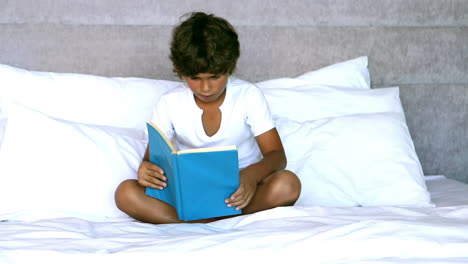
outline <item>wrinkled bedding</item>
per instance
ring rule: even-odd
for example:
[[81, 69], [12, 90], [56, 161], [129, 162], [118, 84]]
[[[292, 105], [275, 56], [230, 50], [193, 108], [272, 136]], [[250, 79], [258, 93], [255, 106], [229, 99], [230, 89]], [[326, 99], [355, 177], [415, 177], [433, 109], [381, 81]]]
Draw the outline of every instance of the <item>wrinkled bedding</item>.
[[277, 208], [250, 215], [240, 216], [207, 224], [178, 224], [156, 225], [140, 223], [128, 218], [118, 218], [93, 222], [77, 218], [59, 218], [28, 222], [6, 221], [0, 223], [0, 263], [32, 263], [43, 259], [50, 263], [66, 263], [85, 262], [118, 263], [132, 261], [182, 261], [219, 263], [221, 257], [225, 263], [256, 260], [274, 263], [291, 262], [300, 263], [467, 263], [468, 257], [468, 185], [440, 176], [428, 176], [427, 183], [435, 208], [365, 207], [334, 208], [320, 207], [293, 207]]

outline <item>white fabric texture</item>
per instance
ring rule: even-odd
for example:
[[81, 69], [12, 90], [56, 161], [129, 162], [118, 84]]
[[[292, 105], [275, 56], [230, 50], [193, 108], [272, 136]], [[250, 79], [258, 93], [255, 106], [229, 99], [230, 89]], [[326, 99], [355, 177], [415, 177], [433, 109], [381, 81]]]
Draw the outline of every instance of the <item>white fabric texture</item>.
[[326, 86], [357, 89], [370, 89], [370, 74], [368, 68], [368, 56], [363, 56], [357, 58], [337, 63], [315, 70], [307, 72], [295, 78], [281, 78], [263, 81], [256, 84], [260, 87], [277, 88], [289, 88], [290, 86], [307, 85], [310, 87], [321, 87]]
[[273, 116], [278, 116], [301, 122], [311, 120], [335, 117], [359, 113], [392, 112], [403, 113], [399, 93], [398, 87], [394, 87], [374, 89], [359, 89], [328, 87], [314, 87], [307, 84], [306, 85], [286, 87], [287, 83], [280, 85], [284, 81], [279, 81], [278, 86], [284, 88], [268, 88], [260, 87], [268, 102]]
[[10, 219], [15, 219], [15, 215], [23, 215], [32, 219], [37, 219], [61, 216], [72, 216], [87, 219], [98, 219], [121, 216], [125, 215], [114, 204], [114, 192], [118, 184], [122, 181], [129, 178], [136, 178], [136, 171], [142, 159], [146, 146], [145, 135], [137, 130], [99, 126], [87, 125], [60, 120], [49, 117], [43, 114], [13, 103], [8, 105], [8, 124], [5, 131], [5, 137], [0, 152], [0, 216], [9, 215]]
[[1, 148], [7, 123], [7, 116], [3, 105], [5, 104], [3, 101], [2, 97], [0, 95], [0, 150]]
[[385, 113], [359, 114], [305, 122], [297, 122], [283, 118], [277, 118], [277, 128], [284, 144], [288, 163], [287, 168], [294, 172], [300, 177], [302, 185], [302, 191], [296, 205], [343, 206], [403, 206], [422, 207], [431, 206], [430, 197], [425, 185], [423, 172], [412, 142], [406, 123], [402, 114], [389, 112]]
[[372, 89], [362, 89], [340, 88], [325, 86], [315, 86], [295, 80], [285, 79], [270, 80], [267, 85], [259, 85], [268, 101], [272, 113], [278, 121], [277, 128], [281, 136], [288, 160], [288, 168], [300, 177], [302, 184], [302, 190], [297, 205], [345, 206], [367, 206], [390, 205], [413, 206], [432, 206], [423, 179], [423, 172], [407, 127], [399, 95], [399, 87]]
[[198, 148], [229, 146], [233, 145], [237, 146], [239, 155], [239, 167], [243, 168], [259, 160], [260, 151], [254, 137], [274, 128], [274, 124], [265, 98], [257, 87], [247, 82], [233, 78], [229, 78], [227, 85], [225, 98], [223, 104], [219, 108], [222, 114], [219, 130], [212, 136], [207, 136], [202, 123], [202, 118], [203, 110], [198, 107], [194, 99], [192, 91], [185, 85], [177, 89], [173, 89], [162, 96], [156, 107], [152, 122], [158, 126], [166, 135], [170, 139], [175, 139], [178, 150], [182, 150]]
[[155, 259], [160, 262], [180, 263], [186, 261], [193, 263], [220, 263], [220, 256], [224, 256], [223, 263], [250, 263], [254, 261], [273, 263], [374, 263], [395, 264], [400, 263], [458, 264], [465, 263], [468, 258], [468, 201], [467, 197], [468, 185], [440, 177], [427, 181], [438, 207], [426, 208], [376, 207], [349, 207], [345, 208], [309, 206], [280, 207], [253, 214], [235, 217], [207, 224], [179, 224], [157, 225], [145, 224], [127, 219], [116, 218], [101, 222], [94, 222], [76, 218], [58, 218], [32, 222], [2, 222], [0, 230], [0, 262], [13, 264], [32, 263], [45, 259], [49, 263], [130, 263]]
[[308, 82], [310, 84], [341, 87], [356, 88], [370, 89], [370, 74], [368, 68], [368, 56], [362, 56], [357, 58], [333, 64], [314, 71], [307, 72], [295, 78]]
[[53, 117], [79, 123], [129, 128], [145, 129], [145, 122], [150, 120], [153, 108], [162, 93], [177, 86], [180, 82], [139, 78], [111, 78], [99, 76], [79, 74], [30, 71], [0, 64], [0, 95], [11, 100]]

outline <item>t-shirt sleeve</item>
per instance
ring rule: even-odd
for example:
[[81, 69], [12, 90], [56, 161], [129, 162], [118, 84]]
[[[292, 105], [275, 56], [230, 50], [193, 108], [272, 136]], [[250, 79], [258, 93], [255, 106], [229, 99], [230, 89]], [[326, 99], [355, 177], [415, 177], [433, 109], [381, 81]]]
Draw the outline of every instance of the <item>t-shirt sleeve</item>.
[[154, 109], [151, 122], [155, 124], [168, 138], [170, 140], [172, 140], [174, 135], [174, 130], [171, 122], [170, 113], [170, 107], [168, 103], [166, 98], [164, 96], [160, 98]]
[[253, 85], [249, 90], [246, 102], [247, 102], [247, 114], [246, 121], [249, 125], [254, 136], [260, 135], [270, 130], [275, 127], [274, 123], [266, 98], [258, 87]]

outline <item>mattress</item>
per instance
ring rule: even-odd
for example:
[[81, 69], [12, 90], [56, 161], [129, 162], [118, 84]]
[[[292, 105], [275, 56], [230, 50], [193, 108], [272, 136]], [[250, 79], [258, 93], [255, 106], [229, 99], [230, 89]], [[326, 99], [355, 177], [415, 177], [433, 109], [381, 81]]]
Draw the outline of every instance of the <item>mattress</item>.
[[273, 263], [358, 263], [468, 263], [468, 185], [442, 176], [428, 176], [426, 184], [435, 206], [430, 208], [370, 207], [281, 207], [249, 215], [240, 216], [207, 224], [177, 224], [155, 225], [141, 223], [128, 218], [117, 218], [106, 221], [93, 222], [77, 218], [59, 218], [27, 222], [21, 221], [4, 221], [0, 223], [0, 263], [35, 263], [42, 260], [52, 263], [117, 263], [142, 261], [153, 262], [169, 261], [173, 263], [183, 261], [211, 263], [237, 263], [241, 261], [266, 261]]

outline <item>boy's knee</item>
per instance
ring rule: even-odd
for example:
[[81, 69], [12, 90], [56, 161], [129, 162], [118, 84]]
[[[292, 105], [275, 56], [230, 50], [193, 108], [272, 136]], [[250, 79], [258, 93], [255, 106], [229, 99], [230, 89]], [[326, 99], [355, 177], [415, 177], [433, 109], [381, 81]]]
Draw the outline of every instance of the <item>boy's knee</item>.
[[271, 191], [271, 198], [279, 202], [283, 205], [292, 205], [296, 202], [299, 197], [301, 190], [301, 183], [297, 175], [292, 172], [287, 170], [284, 170], [276, 173], [279, 173], [276, 176], [277, 180], [273, 182], [273, 185]]
[[126, 180], [121, 183], [120, 183], [115, 192], [114, 198], [115, 200], [116, 206], [121, 210], [125, 212], [126, 211], [125, 209], [129, 203], [136, 198], [135, 195], [135, 191], [138, 187], [138, 184], [136, 180]]
[[301, 183], [297, 175], [295, 173], [286, 170], [282, 172], [286, 175], [284, 176], [286, 179], [284, 185], [285, 190], [287, 193], [288, 198], [292, 206], [295, 202], [296, 202], [299, 197], [301, 190]]

